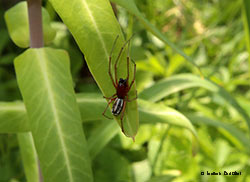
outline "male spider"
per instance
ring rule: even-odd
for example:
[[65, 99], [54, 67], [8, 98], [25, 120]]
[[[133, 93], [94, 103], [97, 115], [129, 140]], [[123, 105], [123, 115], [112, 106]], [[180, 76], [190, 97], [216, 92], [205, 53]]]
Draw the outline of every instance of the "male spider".
[[[126, 79], [120, 78], [118, 83], [117, 78], [117, 64], [120, 57], [124, 48], [125, 48], [126, 44], [128, 44], [128, 50], [129, 48], [130, 41], [132, 37], [127, 41], [124, 44], [120, 50], [114, 66], [115, 74], [115, 82], [114, 80], [111, 73], [111, 57], [117, 40], [119, 36], [120, 35], [118, 35], [115, 40], [109, 57], [109, 75], [114, 86], [116, 90], [116, 93], [110, 97], [104, 97], [106, 96], [103, 97], [109, 100], [109, 101], [103, 113], [102, 113], [106, 118], [111, 119], [113, 119], [105, 115], [105, 113], [108, 107], [111, 103], [113, 100], [114, 102], [114, 103], [112, 107], [112, 114], [115, 116], [119, 116], [117, 115], [121, 114], [121, 124], [122, 132], [124, 133], [123, 123], [123, 119], [126, 106], [126, 102], [130, 102], [137, 99], [137, 91], [136, 93], [136, 97], [130, 100], [128, 98], [128, 93], [130, 90], [135, 81], [136, 66], [135, 62], [131, 59], [131, 60], [134, 65], [134, 72], [133, 79], [130, 84], [128, 83], [129, 79], [129, 61], [130, 59], [128, 54], [127, 57], [127, 77]], [[129, 55], [129, 50], [128, 53]]]

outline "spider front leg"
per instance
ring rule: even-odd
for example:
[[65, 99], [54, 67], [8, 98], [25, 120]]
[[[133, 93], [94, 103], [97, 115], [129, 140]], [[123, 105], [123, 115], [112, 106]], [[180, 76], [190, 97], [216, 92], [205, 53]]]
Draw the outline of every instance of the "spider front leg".
[[111, 68], [112, 54], [116, 43], [119, 36], [118, 34], [113, 44], [111, 52], [109, 58], [109, 75], [113, 85], [116, 89], [117, 85], [117, 77], [116, 79], [115, 77], [116, 81], [115, 83], [111, 72]]
[[111, 79], [113, 85], [116, 89], [116, 83], [115, 83], [111, 73], [111, 56], [109, 56], [109, 75]]
[[116, 96], [118, 95], [116, 93], [110, 97], [103, 96], [103, 98], [108, 99], [108, 100], [112, 99]]

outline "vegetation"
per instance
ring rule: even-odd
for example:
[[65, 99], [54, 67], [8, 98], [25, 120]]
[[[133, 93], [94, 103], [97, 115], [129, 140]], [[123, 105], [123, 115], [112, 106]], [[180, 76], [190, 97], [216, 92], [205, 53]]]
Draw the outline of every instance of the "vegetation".
[[[0, 36], [0, 181], [13, 182], [63, 182], [80, 182], [85, 181], [106, 182], [169, 182], [213, 181], [220, 182], [250, 182], [250, 97], [249, 86], [250, 76], [249, 72], [250, 52], [250, 0], [219, 1], [213, 0], [110, 0], [44, 0], [42, 12], [43, 39], [32, 35], [37, 25], [32, 24], [29, 18], [40, 18], [36, 15], [30, 16], [31, 8], [26, 2], [5, 1], [0, 4]], [[136, 89], [138, 93], [138, 99], [128, 104], [125, 112], [124, 133], [121, 132], [119, 116], [110, 121], [101, 115], [108, 103], [102, 96], [110, 97], [116, 92], [108, 75], [109, 57], [115, 38], [119, 35], [112, 57], [112, 74], [115, 59], [125, 41], [134, 34], [129, 47], [125, 48], [118, 65], [118, 77], [125, 77], [127, 73], [126, 61], [127, 51], [137, 65], [136, 78], [136, 86], [132, 87], [129, 96], [134, 97]], [[229, 172], [241, 172], [241, 175], [224, 175], [224, 171]], [[207, 175], [207, 172], [221, 172], [223, 175]], [[28, 3], [38, 3], [39, 8], [39, 0], [29, 0]], [[132, 63], [129, 74], [133, 75]], [[111, 116], [110, 110], [106, 113]]]

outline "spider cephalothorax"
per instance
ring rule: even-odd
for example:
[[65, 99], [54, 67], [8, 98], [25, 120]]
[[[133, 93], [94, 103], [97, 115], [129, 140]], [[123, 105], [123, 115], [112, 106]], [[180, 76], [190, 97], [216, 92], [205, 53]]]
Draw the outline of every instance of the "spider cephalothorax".
[[127, 79], [124, 79], [120, 78], [118, 85], [121, 86], [127, 84]]
[[118, 83], [117, 76], [117, 64], [123, 50], [127, 43], [128, 45], [129, 43], [131, 38], [126, 42], [125, 43], [120, 50], [120, 51], [116, 60], [114, 68], [115, 72], [115, 81], [111, 73], [111, 58], [114, 47], [116, 42], [118, 38], [118, 35], [115, 40], [112, 48], [111, 53], [109, 57], [109, 75], [114, 86], [116, 90], [116, 92], [113, 96], [109, 97], [103, 97], [109, 100], [108, 104], [103, 113], [104, 116], [110, 119], [113, 119], [105, 115], [105, 113], [109, 105], [114, 101], [114, 103], [112, 107], [112, 114], [115, 116], [117, 116], [121, 114], [121, 127], [123, 132], [124, 132], [123, 123], [123, 119], [126, 106], [126, 102], [130, 102], [138, 98], [136, 93], [136, 97], [130, 100], [128, 98], [128, 93], [130, 90], [135, 81], [136, 65], [134, 61], [132, 60], [131, 60], [134, 65], [134, 72], [133, 79], [130, 84], [128, 83], [129, 79], [129, 63], [130, 59], [128, 55], [127, 58], [127, 77], [126, 79], [120, 78]]

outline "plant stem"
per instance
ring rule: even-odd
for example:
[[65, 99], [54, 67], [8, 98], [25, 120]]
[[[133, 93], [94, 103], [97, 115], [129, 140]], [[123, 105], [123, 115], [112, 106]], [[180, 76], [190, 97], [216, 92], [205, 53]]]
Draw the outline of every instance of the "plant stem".
[[42, 20], [42, 13], [41, 0], [27, 0], [28, 6], [29, 27], [30, 35], [30, 47], [33, 48], [38, 48], [43, 47], [44, 43], [43, 42], [43, 37]]

